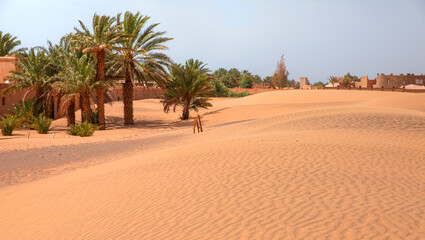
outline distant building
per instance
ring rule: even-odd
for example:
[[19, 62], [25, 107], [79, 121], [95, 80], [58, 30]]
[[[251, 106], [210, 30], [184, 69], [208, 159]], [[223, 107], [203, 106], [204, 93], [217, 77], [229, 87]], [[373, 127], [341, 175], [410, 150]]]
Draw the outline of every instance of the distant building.
[[[374, 79], [369, 79], [368, 76], [363, 76], [360, 78], [360, 82], [353, 82], [349, 83], [347, 87], [356, 88], [382, 88], [386, 89], [399, 88], [403, 88], [403, 86], [414, 85], [419, 86], [425, 86], [425, 75], [423, 74], [417, 75], [413, 74], [409, 74], [405, 75], [404, 74], [396, 75], [391, 74], [389, 75], [381, 74], [377, 74], [377, 77]], [[338, 88], [345, 87], [342, 82], [344, 77], [339, 77], [339, 82], [332, 83], [334, 88]], [[410, 89], [423, 89], [411, 86]], [[329, 83], [325, 88], [332, 88]]]
[[361, 77], [360, 86], [363, 88], [373, 88], [376, 84], [376, 79], [371, 80], [367, 78], [369, 77], [368, 76], [363, 76]]
[[309, 84], [308, 77], [300, 77], [300, 89], [305, 89], [304, 86], [306, 85], [308, 86]]
[[425, 75], [421, 74], [420, 75], [410, 74], [409, 73], [406, 75], [402, 74], [398, 75], [392, 75], [394, 74], [387, 75], [381, 74], [377, 74], [376, 83], [376, 88], [383, 88], [381, 87], [388, 88], [399, 88], [408, 85], [413, 84], [423, 86], [425, 85]]

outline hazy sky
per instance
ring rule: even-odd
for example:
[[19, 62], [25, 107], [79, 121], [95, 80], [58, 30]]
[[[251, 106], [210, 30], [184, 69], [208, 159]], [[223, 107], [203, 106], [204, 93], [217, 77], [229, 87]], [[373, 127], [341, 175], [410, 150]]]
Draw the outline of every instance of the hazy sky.
[[376, 73], [425, 73], [425, 0], [293, 0], [289, 1], [267, 0], [207, 0], [203, 1], [175, 0], [94, 0], [0, 0], [0, 31], [11, 33], [21, 40], [24, 47], [44, 45], [48, 39], [55, 43], [65, 34], [73, 31], [79, 20], [89, 25], [94, 13], [112, 15], [129, 10], [134, 12], [139, 11], [151, 17], [151, 23], [160, 22], [159, 30], [167, 31], [167, 36], [175, 38], [169, 44], [169, 54], [175, 62], [181, 63], [190, 58], [197, 58], [208, 64], [209, 68], [214, 70], [220, 67], [246, 69], [263, 77], [273, 74], [278, 60], [284, 54], [291, 79], [299, 80], [299, 76], [308, 76], [311, 82], [325, 81], [329, 75], [342, 75], [348, 72], [358, 75], [369, 75], [371, 79], [376, 77]]

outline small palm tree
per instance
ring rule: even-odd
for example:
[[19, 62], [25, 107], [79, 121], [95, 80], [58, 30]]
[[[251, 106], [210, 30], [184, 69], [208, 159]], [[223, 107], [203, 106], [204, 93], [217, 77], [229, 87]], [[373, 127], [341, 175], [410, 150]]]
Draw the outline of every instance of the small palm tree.
[[112, 65], [111, 69], [113, 69], [117, 75], [125, 74], [125, 82], [123, 86], [124, 120], [124, 124], [134, 124], [133, 113], [133, 80], [137, 80], [147, 82], [148, 80], [156, 82], [159, 86], [163, 86], [164, 79], [168, 77], [165, 69], [171, 61], [169, 57], [158, 51], [169, 49], [163, 44], [172, 38], [161, 37], [166, 32], [153, 32], [154, 28], [160, 24], [153, 24], [145, 28], [146, 23], [150, 17], [144, 16], [139, 12], [135, 14], [127, 11], [124, 15], [123, 22], [118, 14], [117, 21], [126, 37], [119, 45], [120, 49], [119, 54], [113, 56], [111, 60]]
[[21, 44], [21, 41], [17, 40], [17, 37], [15, 37], [9, 34], [10, 33], [3, 34], [2, 30], [1, 32], [0, 30], [0, 56], [12, 55], [13, 54], [23, 49], [14, 49]]
[[41, 102], [43, 106], [43, 109], [47, 116], [49, 116], [50, 108], [53, 96], [52, 85], [55, 80], [54, 76], [55, 72], [50, 63], [50, 60], [45, 49], [40, 47], [30, 48], [30, 51], [24, 51], [17, 54], [19, 60], [15, 63], [18, 71], [11, 71], [11, 75], [6, 78], [10, 81], [10, 86], [6, 89], [5, 93], [12, 91], [18, 91], [24, 89], [28, 90], [24, 96], [24, 100], [30, 92], [35, 92], [36, 102]]
[[[92, 32], [84, 25], [82, 21], [79, 21], [81, 29], [75, 28], [76, 33], [73, 38], [72, 42], [78, 44], [78, 46], [83, 48], [82, 53], [91, 53], [97, 59], [96, 76], [97, 81], [104, 83], [105, 81], [105, 71], [106, 53], [114, 49], [117, 49], [116, 45], [122, 36], [119, 31], [120, 26], [116, 24], [116, 17], [100, 16], [94, 13], [92, 24]], [[105, 88], [99, 88], [97, 91], [98, 121], [101, 126], [101, 130], [105, 129], [105, 115], [104, 106]]]
[[165, 83], [164, 99], [162, 101], [164, 108], [164, 112], [168, 113], [171, 107], [173, 107], [173, 111], [176, 111], [177, 106], [182, 106], [183, 110], [181, 119], [184, 120], [189, 118], [189, 112], [191, 108], [196, 111], [200, 108], [207, 108], [213, 106], [207, 101], [211, 100], [207, 97], [212, 95], [213, 91], [213, 86], [209, 83], [207, 74], [209, 70], [203, 62], [197, 60], [189, 59], [185, 65], [175, 64], [169, 69], [170, 73], [169, 79]]

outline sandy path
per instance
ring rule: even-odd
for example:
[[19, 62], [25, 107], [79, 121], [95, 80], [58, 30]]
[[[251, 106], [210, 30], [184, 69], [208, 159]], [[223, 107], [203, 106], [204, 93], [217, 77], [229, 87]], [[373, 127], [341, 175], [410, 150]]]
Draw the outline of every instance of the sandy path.
[[[401, 94], [391, 93], [373, 95], [352, 91], [305, 91], [298, 94], [285, 92], [260, 94], [248, 98], [217, 102], [216, 107], [203, 116], [209, 125], [203, 134], [191, 135], [189, 126], [137, 138], [135, 142], [155, 136], [163, 141], [153, 142], [143, 151], [133, 151], [135, 145], [127, 144], [127, 156], [118, 155], [116, 160], [43, 179], [0, 189], [0, 232], [3, 239], [333, 239], [425, 239], [425, 141], [425, 117], [424, 94]], [[106, 150], [112, 144], [98, 147]], [[117, 136], [102, 136], [111, 139]]]

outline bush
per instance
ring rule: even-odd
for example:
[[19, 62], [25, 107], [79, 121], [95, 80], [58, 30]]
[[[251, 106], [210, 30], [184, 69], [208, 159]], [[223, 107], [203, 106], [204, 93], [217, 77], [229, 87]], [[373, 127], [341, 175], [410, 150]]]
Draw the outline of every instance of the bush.
[[95, 111], [92, 111], [90, 108], [91, 114], [91, 115], [90, 119], [87, 119], [88, 118], [86, 113], [83, 112], [82, 115], [83, 115], [83, 119], [86, 119], [90, 122], [88, 123], [97, 124], [98, 124], [98, 112], [97, 108]]
[[30, 98], [25, 100], [25, 103], [21, 100], [19, 101], [19, 105], [15, 105], [13, 110], [10, 110], [12, 114], [17, 116], [21, 121], [24, 127], [28, 129], [33, 129], [32, 126], [32, 121], [34, 117], [34, 116], [38, 116], [42, 111], [42, 107], [41, 103], [37, 102], [36, 102], [35, 98]]
[[226, 87], [223, 83], [218, 80], [214, 80], [212, 84], [213, 84], [214, 88], [214, 96], [217, 97], [243, 97], [248, 96], [250, 95], [248, 91], [246, 91], [246, 90], [239, 93], [231, 91], [231, 90]]
[[39, 114], [38, 117], [33, 117], [32, 123], [31, 127], [36, 130], [40, 134], [45, 134], [49, 133], [50, 128], [52, 121], [52, 119], [46, 117], [42, 114]]
[[250, 95], [248, 91], [246, 91], [246, 90], [239, 93], [235, 92], [229, 90], [228, 95], [228, 97], [236, 97], [236, 98], [249, 96]]
[[76, 136], [84, 137], [91, 136], [94, 132], [100, 128], [100, 127], [94, 124], [89, 123], [85, 121], [80, 124], [71, 125], [69, 129], [67, 131], [68, 134]]
[[214, 79], [212, 83], [214, 87], [214, 96], [217, 97], [227, 97], [228, 95], [229, 89], [220, 81], [216, 79]]
[[15, 115], [8, 114], [3, 117], [2, 117], [0, 121], [1, 131], [3, 136], [11, 136], [13, 131], [13, 130], [19, 126], [21, 122], [19, 117]]

